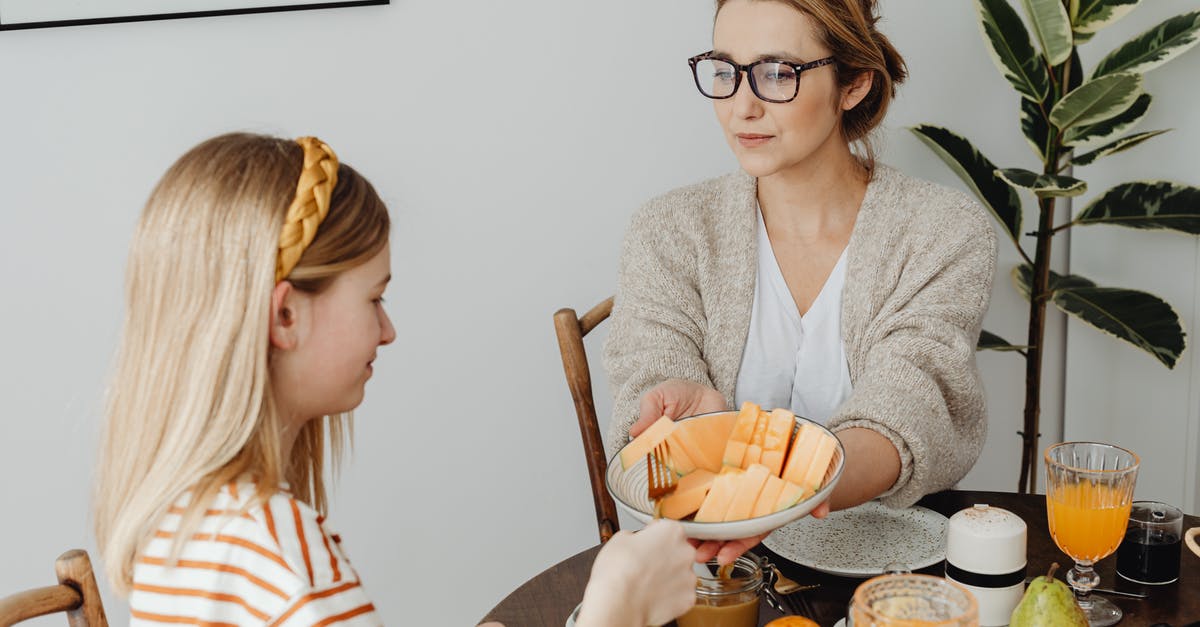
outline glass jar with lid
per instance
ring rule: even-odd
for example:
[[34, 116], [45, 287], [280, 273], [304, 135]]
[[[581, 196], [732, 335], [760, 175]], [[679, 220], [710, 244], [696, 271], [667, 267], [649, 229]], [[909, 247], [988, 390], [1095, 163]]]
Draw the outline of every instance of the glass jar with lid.
[[758, 623], [760, 597], [764, 583], [764, 573], [760, 558], [751, 553], [746, 553], [729, 566], [719, 567], [714, 559], [704, 565], [697, 576], [696, 591], [696, 605], [677, 620], [678, 627], [756, 627]]

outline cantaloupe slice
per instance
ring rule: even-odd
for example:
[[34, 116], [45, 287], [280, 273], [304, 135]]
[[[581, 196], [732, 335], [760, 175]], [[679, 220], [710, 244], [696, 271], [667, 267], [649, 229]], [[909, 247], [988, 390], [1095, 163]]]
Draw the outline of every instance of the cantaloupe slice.
[[661, 501], [661, 514], [667, 518], [682, 519], [698, 510], [703, 502], [717, 474], [704, 469], [698, 469], [678, 479], [676, 490]]
[[759, 464], [751, 464], [736, 480], [735, 493], [723, 518], [724, 521], [744, 520], [750, 517], [758, 497], [770, 474], [769, 470], [766, 466]]
[[743, 403], [728, 439], [723, 456], [723, 463], [730, 466], [743, 467], [742, 462], [745, 456], [746, 449], [750, 442], [759, 416], [760, 408], [755, 404], [747, 401]]
[[694, 466], [693, 470], [702, 469], [715, 473], [721, 468], [721, 451], [713, 452], [712, 448], [707, 448], [697, 441], [693, 425], [694, 419], [678, 423], [676, 428], [669, 437], [673, 450], [680, 450], [684, 451]]
[[784, 462], [795, 426], [795, 416], [790, 410], [780, 408], [772, 411], [764, 435], [762, 448], [764, 448], [759, 462], [768, 467], [773, 475], [778, 476], [782, 473]]
[[676, 423], [664, 415], [622, 449], [620, 459], [623, 469], [627, 470], [648, 454], [674, 430]]
[[688, 453], [698, 468], [703, 468], [717, 473], [723, 464], [723, 455], [738, 414], [731, 412], [719, 414], [692, 419], [679, 423], [678, 429], [680, 442], [688, 447]]
[[777, 502], [782, 491], [785, 486], [785, 481], [776, 476], [769, 475], [756, 501], [751, 514], [752, 518], [766, 515], [775, 512]]
[[705, 425], [705, 430], [710, 430], [715, 434], [719, 435], [722, 441], [727, 440], [732, 430], [737, 418], [738, 414], [734, 412], [722, 412], [711, 415], [700, 417], [691, 422], [695, 425]]
[[747, 442], [735, 440], [731, 438], [727, 442], [723, 457], [723, 464], [732, 467], [741, 468], [741, 462], [744, 457], [747, 446]]
[[793, 442], [782, 474], [782, 478], [815, 492], [820, 489], [830, 462], [836, 449], [836, 441], [819, 428], [810, 424], [803, 424]]
[[682, 519], [698, 510], [704, 501], [710, 489], [711, 483], [711, 477], [710, 482], [686, 489], [678, 489], [661, 500], [661, 513], [663, 517], [678, 520]]
[[774, 511], [779, 511], [786, 509], [807, 498], [814, 493], [800, 486], [785, 480], [783, 487], [776, 502]]
[[719, 474], [713, 481], [710, 489], [694, 518], [695, 522], [721, 522], [728, 507], [734, 496], [737, 479], [741, 473]]
[[702, 486], [706, 488], [709, 487], [717, 474], [704, 469], [698, 469], [680, 478], [677, 483], [676, 491], [683, 491]]
[[697, 418], [690, 422], [698, 429], [700, 425], [704, 425], [703, 429], [710, 431], [721, 439], [722, 445], [728, 440], [738, 416], [738, 412], [722, 412], [711, 415]]
[[766, 431], [770, 421], [770, 414], [760, 410], [751, 439], [748, 444], [742, 463], [742, 468], [748, 468], [753, 464], [760, 463]]
[[822, 432], [819, 441], [808, 468], [801, 482], [802, 486], [813, 492], [821, 489], [831, 461], [836, 450], [836, 440]]
[[668, 455], [666, 461], [667, 465], [678, 475], [682, 476], [691, 473], [696, 470], [697, 466], [687, 449], [680, 440], [680, 436], [683, 431], [678, 426], [668, 435], [666, 439]]
[[816, 439], [819, 435], [814, 427], [808, 424], [802, 424], [797, 431], [789, 450], [783, 471], [782, 470], [780, 477], [797, 484], [807, 469], [807, 462], [816, 446]]

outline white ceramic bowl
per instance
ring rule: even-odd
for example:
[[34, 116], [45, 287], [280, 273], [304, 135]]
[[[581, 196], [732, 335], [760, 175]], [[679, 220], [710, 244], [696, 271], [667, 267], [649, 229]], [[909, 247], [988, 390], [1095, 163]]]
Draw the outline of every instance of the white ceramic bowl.
[[[803, 423], [811, 424], [821, 429], [836, 441], [836, 449], [826, 474], [822, 490], [786, 509], [767, 515], [738, 521], [722, 522], [704, 522], [682, 521], [687, 537], [704, 540], [733, 540], [765, 534], [807, 515], [818, 505], [826, 500], [840, 478], [844, 465], [844, 450], [842, 444], [835, 435], [823, 426], [805, 418], [796, 417], [796, 430]], [[654, 506], [647, 493], [647, 466], [644, 458], [628, 470], [622, 470], [619, 453], [609, 461], [606, 476], [606, 484], [618, 507], [640, 522], [647, 523], [653, 519]], [[681, 419], [687, 420], [704, 416], [738, 412], [728, 411], [707, 414]]]

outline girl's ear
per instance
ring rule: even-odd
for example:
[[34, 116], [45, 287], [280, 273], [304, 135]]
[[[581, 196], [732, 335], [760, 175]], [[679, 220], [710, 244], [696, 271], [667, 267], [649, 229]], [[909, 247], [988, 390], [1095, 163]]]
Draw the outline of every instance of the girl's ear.
[[861, 71], [851, 84], [846, 87], [841, 98], [841, 106], [842, 110], [847, 111], [852, 109], [858, 105], [869, 93], [873, 83], [874, 72], [870, 71]]
[[299, 299], [296, 291], [289, 281], [280, 281], [272, 291], [269, 332], [272, 348], [287, 350], [294, 348], [298, 341], [297, 307]]

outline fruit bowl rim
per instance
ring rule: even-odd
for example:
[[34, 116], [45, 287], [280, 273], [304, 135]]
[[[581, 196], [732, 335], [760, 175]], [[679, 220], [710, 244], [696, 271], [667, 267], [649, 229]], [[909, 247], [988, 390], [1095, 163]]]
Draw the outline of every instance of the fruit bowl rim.
[[[845, 465], [845, 450], [840, 438], [826, 426], [803, 416], [794, 415], [795, 423], [793, 434], [803, 424], [810, 424], [819, 428], [834, 440], [837, 452], [835, 469], [827, 482], [812, 495], [782, 510], [761, 516], [733, 521], [711, 522], [680, 521], [688, 538], [703, 540], [733, 540], [758, 536], [786, 525], [808, 514], [826, 500], [840, 479]], [[622, 446], [609, 460], [605, 475], [605, 486], [619, 508], [640, 522], [646, 524], [653, 520], [653, 513], [644, 511], [625, 501], [613, 485], [614, 479], [629, 471], [623, 468], [620, 459], [621, 453], [632, 441]], [[723, 414], [737, 414], [740, 410], [721, 410], [678, 418], [674, 422], [680, 422]], [[645, 461], [639, 461], [639, 465], [643, 465]]]

